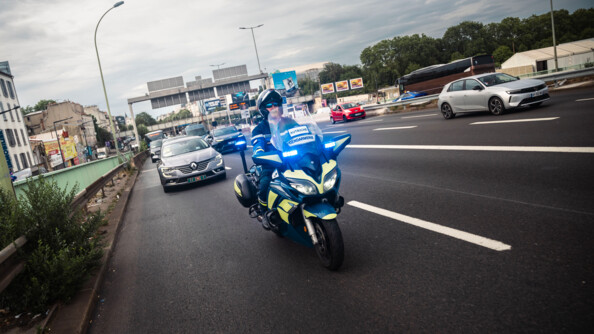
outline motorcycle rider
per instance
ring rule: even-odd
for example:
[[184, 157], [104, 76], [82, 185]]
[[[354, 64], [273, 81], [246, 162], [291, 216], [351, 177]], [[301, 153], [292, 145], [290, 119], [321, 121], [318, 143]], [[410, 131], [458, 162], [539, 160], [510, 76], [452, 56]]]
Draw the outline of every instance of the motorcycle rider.
[[[264, 152], [274, 151], [275, 149], [271, 142], [271, 134], [269, 118], [273, 121], [280, 119], [282, 113], [281, 109], [282, 103], [282, 96], [274, 89], [267, 89], [260, 94], [257, 101], [257, 108], [264, 119], [256, 126], [252, 132], [253, 155]], [[271, 226], [265, 214], [268, 209], [267, 196], [272, 174], [275, 170], [268, 166], [263, 165], [261, 175], [259, 181], [258, 197], [259, 205], [259, 210], [258, 214], [261, 218], [263, 228], [269, 230]]]

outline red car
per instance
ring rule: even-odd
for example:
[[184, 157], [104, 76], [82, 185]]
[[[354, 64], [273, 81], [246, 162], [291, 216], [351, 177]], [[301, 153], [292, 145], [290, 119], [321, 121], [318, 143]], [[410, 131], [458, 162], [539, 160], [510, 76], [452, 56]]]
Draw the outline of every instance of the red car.
[[356, 103], [343, 103], [336, 105], [332, 110], [331, 108], [331, 113], [330, 117], [333, 124], [337, 121], [343, 121], [345, 122], [356, 119], [365, 119], [366, 115], [365, 111], [362, 106], [361, 106]]

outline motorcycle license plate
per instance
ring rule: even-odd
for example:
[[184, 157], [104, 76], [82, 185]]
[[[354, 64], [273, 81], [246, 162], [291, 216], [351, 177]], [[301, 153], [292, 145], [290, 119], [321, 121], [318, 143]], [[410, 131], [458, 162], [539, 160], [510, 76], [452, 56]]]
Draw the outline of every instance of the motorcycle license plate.
[[203, 180], [206, 178], [206, 175], [199, 175], [201, 176], [192, 177], [188, 178], [187, 181], [188, 182], [194, 182], [198, 181]]

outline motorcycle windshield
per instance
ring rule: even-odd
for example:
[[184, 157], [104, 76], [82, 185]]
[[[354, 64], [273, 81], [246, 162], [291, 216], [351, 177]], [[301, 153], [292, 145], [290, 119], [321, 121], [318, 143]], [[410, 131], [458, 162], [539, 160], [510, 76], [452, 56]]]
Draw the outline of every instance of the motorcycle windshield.
[[271, 141], [276, 149], [287, 154], [298, 155], [302, 155], [306, 153], [313, 153], [317, 155], [321, 153], [321, 145], [323, 137], [322, 132], [307, 110], [299, 110], [290, 113], [284, 112], [280, 117], [276, 117], [275, 113], [271, 112], [268, 118], [271, 131]]

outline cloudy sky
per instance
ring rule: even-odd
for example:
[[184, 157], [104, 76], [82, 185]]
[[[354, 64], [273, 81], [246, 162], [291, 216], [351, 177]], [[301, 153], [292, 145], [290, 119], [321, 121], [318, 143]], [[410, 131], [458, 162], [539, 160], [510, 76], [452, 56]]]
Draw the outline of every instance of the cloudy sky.
[[[414, 1], [392, 0], [325, 0], [274, 1], [262, 0], [125, 0], [125, 4], [110, 11], [102, 21], [97, 34], [97, 40], [112, 116], [128, 114], [127, 99], [148, 93], [146, 82], [183, 75], [184, 82], [193, 81], [195, 76], [212, 77], [212, 65], [224, 63], [223, 67], [247, 64], [248, 74], [258, 74], [258, 68], [251, 32], [238, 28], [265, 24], [254, 31], [262, 70], [270, 73], [278, 69], [326, 61], [349, 65], [360, 64], [359, 55], [364, 48], [384, 39], [417, 33], [440, 38], [447, 28], [467, 19], [484, 23], [498, 22], [509, 16], [522, 18], [550, 11], [550, 0], [423, 0]], [[85, 105], [98, 105], [101, 110], [107, 110], [102, 88], [93, 39], [96, 25], [103, 13], [113, 6], [117, 0], [0, 0], [0, 61], [9, 60], [21, 106], [34, 105], [41, 99], [68, 100]], [[555, 0], [554, 9], [566, 9], [571, 13], [579, 8], [590, 8], [593, 4], [587, 0]], [[154, 116], [170, 111], [173, 107], [151, 110], [149, 101], [133, 105], [135, 114], [145, 111]]]

